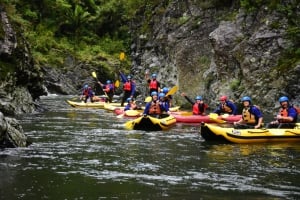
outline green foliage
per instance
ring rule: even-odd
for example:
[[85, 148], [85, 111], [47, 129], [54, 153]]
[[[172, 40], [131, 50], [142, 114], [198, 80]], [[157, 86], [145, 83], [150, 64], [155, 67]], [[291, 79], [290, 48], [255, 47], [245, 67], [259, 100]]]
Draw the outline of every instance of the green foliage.
[[236, 79], [235, 79], [231, 81], [229, 87], [230, 85], [230, 89], [233, 91], [237, 90], [240, 84], [240, 80]]

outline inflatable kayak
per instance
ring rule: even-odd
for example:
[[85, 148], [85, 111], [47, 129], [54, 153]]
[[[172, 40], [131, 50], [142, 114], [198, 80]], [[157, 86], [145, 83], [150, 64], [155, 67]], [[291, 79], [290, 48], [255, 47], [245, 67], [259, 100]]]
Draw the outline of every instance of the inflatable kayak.
[[68, 100], [67, 101], [67, 102], [70, 106], [75, 107], [81, 108], [79, 107], [86, 108], [104, 108], [104, 106], [105, 102], [101, 101], [97, 102], [92, 102], [94, 103], [90, 102], [85, 103], [83, 102], [79, 102]]
[[[119, 116], [121, 115], [125, 117], [140, 117], [141, 113], [143, 113], [144, 109], [142, 106], [142, 109], [134, 110], [130, 110], [124, 111], [124, 109], [116, 107], [114, 111], [115, 114]], [[172, 114], [173, 112], [174, 111], [178, 111], [180, 107], [181, 106], [175, 106], [177, 107], [172, 107], [168, 110], [170, 110]]]
[[190, 112], [173, 112], [172, 114], [176, 119], [177, 122], [186, 123], [232, 123], [241, 119], [242, 115], [222, 115], [218, 116], [217, 114], [213, 113], [212, 113], [208, 115], [194, 115]]
[[278, 129], [274, 128], [268, 129], [264, 128], [260, 129], [240, 129], [220, 127], [220, 126], [209, 124], [202, 124], [200, 133], [203, 138], [207, 141], [219, 141], [233, 143], [255, 143], [278, 142], [300, 142], [300, 123], [297, 123], [297, 126], [293, 129]]
[[162, 115], [161, 118], [158, 118], [148, 115], [146, 116], [142, 116], [133, 120], [131, 120], [125, 123], [124, 125], [127, 130], [136, 130], [153, 131], [169, 130], [172, 126], [176, 124], [176, 119], [171, 115]]

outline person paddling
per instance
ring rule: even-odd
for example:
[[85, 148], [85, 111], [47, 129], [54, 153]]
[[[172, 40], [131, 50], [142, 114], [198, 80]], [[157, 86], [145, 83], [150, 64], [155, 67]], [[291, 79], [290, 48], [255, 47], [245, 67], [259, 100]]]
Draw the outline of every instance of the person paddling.
[[109, 79], [108, 81], [107, 79], [106, 84], [102, 84], [99, 80], [98, 83], [103, 89], [103, 90], [107, 96], [107, 98], [106, 102], [112, 103], [113, 98], [115, 89], [114, 86], [114, 85]]
[[93, 101], [94, 93], [95, 92], [93, 92], [91, 87], [87, 84], [85, 84], [81, 95], [80, 98], [80, 99], [84, 101], [84, 103], [87, 103], [88, 99], [92, 102], [95, 102]]
[[283, 96], [279, 98], [280, 107], [279, 112], [275, 118], [275, 120], [269, 123], [267, 127], [270, 128], [294, 128], [296, 124], [298, 116], [297, 116], [298, 114], [296, 108], [289, 103], [289, 98], [285, 96]]
[[242, 113], [242, 117], [238, 122], [234, 122], [235, 129], [236, 128], [241, 128], [239, 129], [246, 128], [256, 128], [254, 129], [261, 128], [262, 126], [263, 116], [260, 110], [257, 106], [253, 105], [252, 106], [252, 101], [250, 97], [248, 96], [244, 96], [241, 100], [243, 104], [244, 107]]
[[202, 96], [196, 96], [195, 98], [195, 102], [190, 99], [185, 93], [182, 93], [181, 96], [182, 96], [191, 104], [192, 104], [193, 107], [192, 108], [193, 115], [206, 115], [206, 109], [209, 107], [208, 104], [204, 103]]
[[135, 81], [132, 80], [132, 76], [130, 75], [129, 75], [126, 77], [120, 70], [120, 74], [123, 84], [123, 96], [121, 102], [121, 106], [124, 106], [124, 102], [129, 98], [133, 98], [135, 97], [136, 89], [136, 85]]
[[156, 117], [160, 117], [161, 114], [163, 114], [163, 112], [167, 112], [165, 113], [170, 114], [169, 108], [168, 107], [164, 107], [164, 105], [159, 101], [158, 97], [158, 93], [155, 91], [154, 91], [151, 93], [152, 101], [148, 102], [145, 107], [143, 114], [144, 116], [149, 115]]
[[228, 100], [227, 96], [221, 96], [219, 100], [220, 100], [220, 102], [218, 106], [213, 112], [214, 113], [218, 113], [216, 114], [220, 115], [224, 113], [227, 114], [236, 115], [237, 113], [237, 107], [233, 101]]
[[151, 76], [151, 80], [149, 77], [149, 74], [147, 73], [145, 73], [145, 78], [147, 81], [149, 88], [149, 92], [151, 96], [151, 93], [155, 91], [155, 92], [159, 93], [161, 89], [160, 88], [160, 83], [157, 79], [157, 74], [153, 73]]

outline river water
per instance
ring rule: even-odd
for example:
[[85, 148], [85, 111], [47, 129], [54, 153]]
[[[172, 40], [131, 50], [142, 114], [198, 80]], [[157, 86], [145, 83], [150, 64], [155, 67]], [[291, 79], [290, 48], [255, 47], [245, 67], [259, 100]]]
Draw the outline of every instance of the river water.
[[209, 144], [200, 137], [198, 125], [186, 125], [178, 124], [169, 131], [163, 132], [128, 131], [123, 129], [123, 125], [128, 119], [118, 119], [113, 113], [100, 109], [78, 109], [72, 108], [64, 101], [72, 97], [52, 95], [41, 99], [41, 104], [49, 110], [44, 112], [21, 116], [20, 121], [26, 134], [33, 143], [28, 148], [6, 149], [0, 151], [0, 199], [6, 200], [17, 199], [27, 200], [40, 199], [70, 200], [91, 199], [168, 199], [172, 200], [191, 199], [262, 199], [266, 200], [289, 199], [300, 199], [300, 145], [296, 143], [270, 144]]

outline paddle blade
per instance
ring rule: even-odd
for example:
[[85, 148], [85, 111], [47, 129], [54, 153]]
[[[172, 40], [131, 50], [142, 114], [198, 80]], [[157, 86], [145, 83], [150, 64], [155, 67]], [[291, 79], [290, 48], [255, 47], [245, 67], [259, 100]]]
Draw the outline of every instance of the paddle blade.
[[121, 52], [119, 56], [119, 58], [122, 62], [125, 58], [125, 53], [123, 52]]
[[121, 85], [120, 84], [119, 80], [116, 80], [114, 86], [115, 84], [116, 89], [117, 88]]
[[178, 90], [178, 86], [175, 86], [171, 88], [166, 95], [166, 96], [175, 94]]
[[95, 78], [97, 78], [96, 72], [92, 72], [92, 76]]
[[226, 121], [225, 120], [219, 119], [219, 117], [217, 113], [210, 113], [209, 116], [211, 120], [217, 123], [226, 123]]
[[149, 97], [146, 97], [144, 102], [146, 102], [147, 103], [152, 101], [152, 97], [151, 96], [147, 96]]

